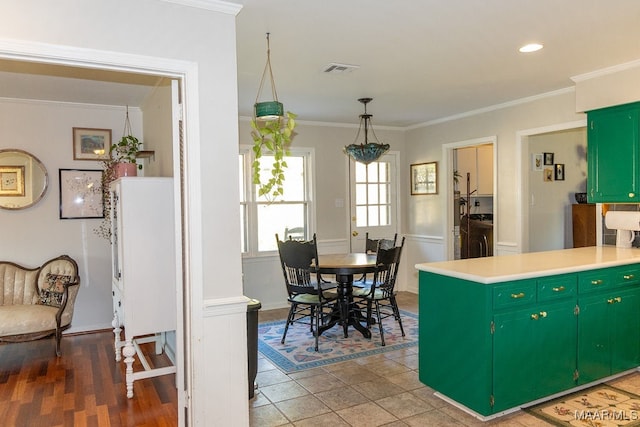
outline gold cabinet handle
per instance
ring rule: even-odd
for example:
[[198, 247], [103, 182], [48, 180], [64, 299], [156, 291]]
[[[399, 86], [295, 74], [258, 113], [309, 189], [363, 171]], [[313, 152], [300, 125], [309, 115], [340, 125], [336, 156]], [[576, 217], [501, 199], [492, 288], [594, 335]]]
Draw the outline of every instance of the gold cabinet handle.
[[631, 198], [635, 197], [635, 193], [631, 192], [628, 194], [629, 198]]
[[608, 305], [609, 304], [620, 303], [621, 301], [621, 297], [614, 297], [616, 298], [611, 298], [607, 300]]
[[598, 280], [593, 280], [592, 279], [591, 284], [595, 286], [601, 285], [603, 281], [600, 279], [596, 279]]
[[561, 292], [565, 290], [565, 287], [563, 286], [558, 286], [560, 287], [555, 287], [551, 289], [555, 292]]
[[547, 312], [545, 311], [541, 311], [539, 314], [541, 318], [546, 318], [547, 316]]
[[533, 320], [537, 320], [539, 319], [539, 315], [538, 313], [535, 313], [531, 314], [531, 319]]
[[634, 279], [634, 275], [632, 274], [628, 274], [623, 276], [623, 278], [626, 280], [630, 280]]
[[521, 292], [517, 294], [511, 294], [511, 298], [515, 299], [519, 299], [525, 297], [525, 293]]

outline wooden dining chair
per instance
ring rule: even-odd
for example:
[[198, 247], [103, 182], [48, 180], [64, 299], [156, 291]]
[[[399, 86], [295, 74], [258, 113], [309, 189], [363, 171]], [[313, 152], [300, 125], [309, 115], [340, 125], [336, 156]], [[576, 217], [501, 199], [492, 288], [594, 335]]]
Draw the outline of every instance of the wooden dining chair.
[[[294, 322], [298, 322], [310, 325], [310, 332], [315, 336], [315, 351], [318, 351], [319, 327], [329, 315], [338, 296], [336, 290], [329, 288], [333, 285], [323, 281], [319, 273], [316, 236], [314, 233], [312, 241], [301, 241], [289, 239], [281, 241], [276, 233], [276, 239], [290, 307], [281, 343], [284, 344], [288, 329]], [[315, 268], [311, 268], [315, 261]]]
[[370, 286], [361, 288], [354, 288], [353, 293], [354, 301], [366, 305], [366, 311], [367, 327], [371, 329], [373, 309], [375, 306], [376, 318], [379, 328], [382, 346], [385, 346], [384, 333], [383, 328], [382, 319], [393, 316], [398, 323], [403, 337], [405, 336], [399, 309], [397, 303], [395, 286], [400, 265], [400, 261], [405, 238], [403, 237], [400, 245], [384, 248], [379, 245], [377, 252], [376, 268], [373, 274], [373, 279]]

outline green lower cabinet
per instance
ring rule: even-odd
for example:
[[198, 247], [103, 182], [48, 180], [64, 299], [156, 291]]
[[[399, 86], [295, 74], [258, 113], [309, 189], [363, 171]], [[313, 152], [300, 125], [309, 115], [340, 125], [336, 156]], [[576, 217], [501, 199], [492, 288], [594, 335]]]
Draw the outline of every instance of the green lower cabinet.
[[606, 292], [579, 298], [580, 311], [578, 323], [578, 360], [579, 384], [584, 384], [640, 366], [640, 290], [636, 288], [622, 290], [611, 289]]
[[493, 340], [493, 380], [494, 412], [504, 410], [574, 387], [575, 381], [577, 322], [575, 311], [575, 299], [534, 305], [526, 308], [494, 315], [495, 330]]
[[486, 284], [423, 271], [419, 274], [419, 377], [421, 382], [450, 399], [484, 416], [488, 416], [640, 366], [640, 264], [629, 265], [490, 284]]

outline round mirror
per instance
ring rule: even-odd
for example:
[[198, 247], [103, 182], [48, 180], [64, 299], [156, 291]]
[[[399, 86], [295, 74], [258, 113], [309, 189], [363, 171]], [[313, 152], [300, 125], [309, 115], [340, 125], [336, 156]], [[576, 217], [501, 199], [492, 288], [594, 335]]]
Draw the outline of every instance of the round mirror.
[[0, 208], [13, 210], [24, 209], [36, 204], [44, 195], [48, 186], [48, 175], [45, 167], [36, 157], [25, 151], [17, 149], [0, 149]]

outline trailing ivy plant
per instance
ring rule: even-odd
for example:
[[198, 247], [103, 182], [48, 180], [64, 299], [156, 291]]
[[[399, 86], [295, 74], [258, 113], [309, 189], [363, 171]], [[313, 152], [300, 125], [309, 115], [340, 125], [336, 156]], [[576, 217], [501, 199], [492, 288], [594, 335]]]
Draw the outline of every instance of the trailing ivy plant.
[[[287, 120], [280, 118], [260, 123], [254, 118], [251, 122], [252, 129], [251, 133], [254, 143], [253, 147], [254, 157], [254, 161], [252, 167], [253, 184], [258, 185], [258, 196], [265, 196], [268, 200], [273, 201], [284, 194], [284, 190], [283, 186], [285, 177], [284, 171], [287, 166], [285, 157], [290, 155], [289, 149], [296, 125], [295, 119], [297, 116], [290, 112], [286, 112]], [[271, 176], [267, 179], [263, 179], [260, 173], [260, 159], [263, 155], [272, 154], [274, 158], [271, 171]]]

